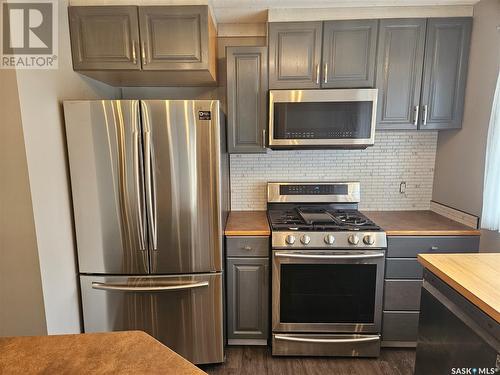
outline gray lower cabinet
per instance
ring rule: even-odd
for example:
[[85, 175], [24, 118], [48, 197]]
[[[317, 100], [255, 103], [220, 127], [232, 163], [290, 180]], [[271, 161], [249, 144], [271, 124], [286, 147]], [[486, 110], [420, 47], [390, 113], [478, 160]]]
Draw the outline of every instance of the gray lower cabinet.
[[385, 272], [383, 315], [382, 328], [382, 345], [386, 347], [412, 347], [416, 346], [422, 287], [423, 269], [418, 262], [417, 257], [418, 253], [469, 253], [478, 252], [480, 236], [389, 236]]
[[422, 116], [419, 129], [448, 129], [461, 128], [463, 112], [470, 40], [472, 22], [472, 18], [443, 18], [428, 20], [421, 105], [422, 105]]
[[323, 61], [322, 88], [347, 88], [370, 87], [374, 87], [375, 61], [377, 41], [378, 20], [347, 20], [345, 21], [329, 21], [324, 23], [323, 38]]
[[266, 345], [268, 334], [268, 303], [269, 293], [268, 276], [269, 270], [268, 266], [269, 258], [228, 258], [227, 262], [228, 298], [228, 345], [232, 344], [236, 345], [243, 344], [259, 344]]
[[418, 129], [418, 122], [424, 51], [426, 27], [426, 19], [391, 19], [380, 21], [377, 61], [377, 68], [376, 86], [378, 90], [377, 115], [377, 129]]
[[322, 47], [322, 22], [289, 22], [285, 23], [269, 23], [269, 85], [270, 89], [295, 89], [320, 88], [320, 71]]
[[267, 103], [268, 78], [267, 61], [267, 47], [242, 46], [244, 47], [230, 47], [226, 48], [227, 64], [227, 106], [228, 120], [228, 149], [230, 153], [266, 153]]
[[69, 16], [73, 64], [74, 70], [83, 70], [106, 69], [113, 70], [118, 69], [141, 70], [141, 63], [139, 51], [139, 38], [138, 11], [136, 6], [71, 6], [69, 10]]

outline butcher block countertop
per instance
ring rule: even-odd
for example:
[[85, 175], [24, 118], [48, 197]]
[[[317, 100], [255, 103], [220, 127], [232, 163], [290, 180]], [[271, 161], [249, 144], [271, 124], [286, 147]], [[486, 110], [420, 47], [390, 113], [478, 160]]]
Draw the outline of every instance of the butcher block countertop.
[[418, 260], [422, 265], [434, 274], [500, 324], [500, 253], [483, 253], [481, 254], [418, 254]]
[[480, 235], [480, 231], [467, 226], [445, 217], [429, 210], [422, 211], [363, 211], [363, 213], [386, 231], [387, 235], [392, 236], [452, 236], [475, 235]]
[[225, 230], [225, 236], [268, 236], [271, 234], [266, 211], [231, 211], [228, 218]]
[[27, 337], [12, 337], [0, 338], [0, 372], [7, 374], [151, 374], [193, 375], [207, 374], [144, 332], [136, 331], [121, 332]]

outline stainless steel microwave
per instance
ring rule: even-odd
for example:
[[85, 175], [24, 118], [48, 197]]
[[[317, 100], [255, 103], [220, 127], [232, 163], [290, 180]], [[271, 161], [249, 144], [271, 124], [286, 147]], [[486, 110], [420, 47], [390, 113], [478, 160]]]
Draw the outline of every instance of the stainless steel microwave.
[[322, 90], [270, 90], [269, 125], [269, 146], [274, 149], [285, 148], [365, 148], [374, 144], [376, 120], [377, 96], [378, 89], [334, 89]]

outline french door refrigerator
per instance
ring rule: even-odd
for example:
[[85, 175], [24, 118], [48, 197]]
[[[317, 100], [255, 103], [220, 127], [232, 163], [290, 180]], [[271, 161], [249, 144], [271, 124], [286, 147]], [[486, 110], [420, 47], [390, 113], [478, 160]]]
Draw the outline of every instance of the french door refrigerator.
[[84, 328], [85, 332], [128, 330], [144, 330], [195, 364], [223, 362], [224, 358], [223, 347], [223, 228], [227, 213], [228, 193], [228, 157], [226, 152], [224, 119], [217, 100], [116, 100], [64, 101], [64, 109], [74, 211]]

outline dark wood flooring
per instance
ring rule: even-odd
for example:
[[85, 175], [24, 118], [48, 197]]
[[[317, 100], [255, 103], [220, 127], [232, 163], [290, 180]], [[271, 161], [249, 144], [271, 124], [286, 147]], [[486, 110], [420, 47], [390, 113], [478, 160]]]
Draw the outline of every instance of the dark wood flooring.
[[231, 347], [226, 349], [226, 360], [225, 364], [202, 366], [203, 370], [212, 375], [232, 375], [241, 374], [258, 375], [277, 374], [290, 375], [294, 374], [315, 375], [412, 375], [415, 361], [415, 350], [401, 349], [383, 349], [379, 358], [372, 359], [364, 358], [334, 358], [312, 357], [272, 357], [270, 347], [247, 347]]

